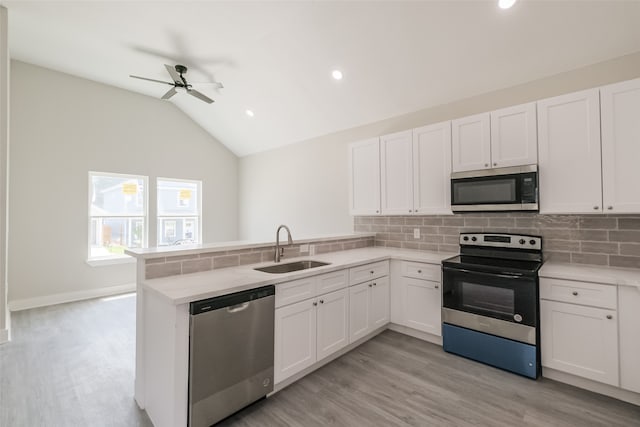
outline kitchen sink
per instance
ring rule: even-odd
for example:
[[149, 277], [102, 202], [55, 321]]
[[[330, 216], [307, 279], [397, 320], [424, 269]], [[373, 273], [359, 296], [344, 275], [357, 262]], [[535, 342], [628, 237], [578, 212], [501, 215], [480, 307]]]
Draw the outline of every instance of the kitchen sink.
[[258, 268], [255, 268], [255, 270], [264, 272], [268, 273], [279, 274], [308, 269], [314, 268], [322, 266], [329, 265], [330, 263], [323, 262], [310, 260], [301, 261], [293, 262], [282, 264], [276, 264]]

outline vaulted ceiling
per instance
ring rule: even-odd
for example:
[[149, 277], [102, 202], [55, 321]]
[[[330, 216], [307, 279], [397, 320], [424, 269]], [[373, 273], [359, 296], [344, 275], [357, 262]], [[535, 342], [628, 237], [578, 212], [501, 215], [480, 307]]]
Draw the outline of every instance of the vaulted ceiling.
[[[170, 82], [163, 64], [183, 64], [190, 67], [186, 77], [192, 82], [221, 81], [224, 89], [207, 86], [197, 88], [217, 102], [210, 105], [182, 93], [173, 97], [171, 101], [236, 154], [242, 156], [552, 75], [640, 50], [640, 1], [550, 1], [520, 0], [509, 10], [498, 9], [497, 0], [400, 2], [396, 1], [291, 1], [287, 2], [205, 1], [40, 1], [10, 0], [0, 2], [9, 10], [10, 50], [12, 58], [159, 98], [166, 92], [168, 86], [129, 78], [130, 73]], [[345, 77], [339, 82], [330, 76], [333, 69], [340, 69]], [[256, 113], [252, 118], [246, 114], [247, 108]]]

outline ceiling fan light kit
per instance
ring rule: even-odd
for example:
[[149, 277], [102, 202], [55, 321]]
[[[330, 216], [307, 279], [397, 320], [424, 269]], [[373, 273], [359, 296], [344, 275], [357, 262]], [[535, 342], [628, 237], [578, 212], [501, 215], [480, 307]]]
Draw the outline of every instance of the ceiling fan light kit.
[[[175, 65], [175, 67], [165, 64], [165, 67], [172, 79], [173, 83], [163, 81], [149, 78], [132, 75], [130, 77], [169, 85], [173, 87], [166, 92], [161, 98], [162, 99], [167, 100], [174, 96], [177, 92], [184, 92], [205, 102], [210, 104], [214, 102], [212, 99], [200, 92], [192, 88], [192, 84], [188, 83], [184, 75], [189, 70], [186, 66], [179, 64]], [[221, 88], [224, 86], [220, 83], [216, 82], [212, 82], [208, 84], [214, 84]]]

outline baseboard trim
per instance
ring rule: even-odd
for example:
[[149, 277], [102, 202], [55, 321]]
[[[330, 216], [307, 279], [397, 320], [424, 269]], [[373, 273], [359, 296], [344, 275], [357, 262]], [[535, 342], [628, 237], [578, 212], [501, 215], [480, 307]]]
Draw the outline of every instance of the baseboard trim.
[[397, 332], [428, 342], [441, 346], [443, 342], [441, 336], [438, 336], [401, 325], [393, 323], [388, 324], [388, 329]]
[[0, 329], [0, 345], [9, 341], [9, 330], [7, 329]]
[[542, 376], [546, 378], [574, 386], [630, 403], [635, 405], [640, 406], [640, 394], [619, 388], [580, 377], [550, 368], [544, 367], [542, 369]]
[[127, 293], [136, 291], [136, 283], [129, 284], [79, 291], [56, 294], [39, 297], [14, 300], [8, 303], [9, 311], [17, 311], [40, 307], [89, 299]]

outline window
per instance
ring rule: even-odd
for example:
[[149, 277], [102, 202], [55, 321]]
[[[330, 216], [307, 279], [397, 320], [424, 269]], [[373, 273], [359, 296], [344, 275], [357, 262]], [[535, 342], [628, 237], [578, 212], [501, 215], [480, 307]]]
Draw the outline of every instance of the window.
[[157, 235], [157, 246], [190, 244], [201, 243], [201, 181], [196, 181], [158, 178], [157, 185], [157, 210], [158, 214]]
[[135, 248], [146, 247], [147, 239], [147, 178], [142, 176], [89, 172], [89, 259], [105, 259], [125, 257], [124, 250], [128, 248]]

